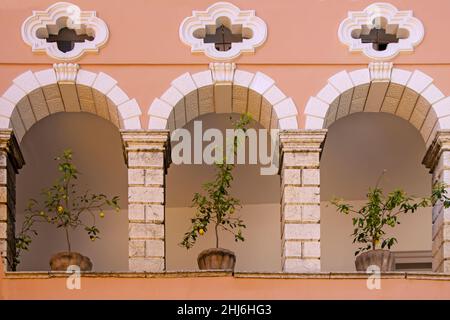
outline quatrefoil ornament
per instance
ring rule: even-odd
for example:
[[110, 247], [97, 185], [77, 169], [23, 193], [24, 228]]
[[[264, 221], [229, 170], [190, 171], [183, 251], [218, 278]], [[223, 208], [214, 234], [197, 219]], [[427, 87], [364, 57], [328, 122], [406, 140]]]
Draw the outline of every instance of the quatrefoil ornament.
[[341, 42], [348, 46], [351, 52], [361, 52], [371, 59], [378, 60], [388, 60], [393, 58], [402, 52], [412, 52], [416, 46], [420, 44], [424, 36], [424, 27], [420, 20], [414, 17], [412, 11], [400, 11], [395, 7], [388, 3], [374, 3], [366, 8], [362, 11], [352, 11], [348, 13], [348, 17], [341, 23], [338, 31], [338, 35]]
[[78, 6], [65, 2], [57, 2], [44, 11], [33, 11], [33, 15], [26, 19], [22, 26], [22, 37], [25, 42], [32, 47], [32, 52], [43, 52], [55, 59], [62, 60], [73, 60], [78, 58], [87, 52], [98, 52], [101, 47], [107, 42], [109, 35], [108, 27], [105, 22], [96, 16], [96, 12], [92, 11], [82, 11]]
[[193, 15], [184, 19], [180, 26], [179, 33], [180, 38], [183, 42], [191, 47], [191, 52], [196, 53], [203, 53], [209, 57], [216, 60], [231, 60], [246, 52], [254, 52], [256, 48], [260, 46], [265, 42], [267, 35], [267, 27], [264, 21], [255, 15], [255, 11], [251, 10], [241, 10], [233, 4], [225, 2], [219, 2], [212, 5], [204, 11], [193, 11]]

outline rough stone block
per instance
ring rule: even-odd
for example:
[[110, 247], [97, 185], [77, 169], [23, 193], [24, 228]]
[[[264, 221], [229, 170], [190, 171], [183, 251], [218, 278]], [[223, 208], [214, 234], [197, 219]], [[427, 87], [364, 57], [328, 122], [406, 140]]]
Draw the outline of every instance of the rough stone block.
[[286, 259], [284, 263], [283, 270], [283, 271], [287, 272], [298, 273], [311, 273], [320, 272], [320, 260], [318, 259]]
[[290, 205], [288, 204], [284, 206], [283, 213], [284, 217], [284, 221], [301, 221], [302, 217], [302, 210], [303, 206], [301, 205]]
[[309, 242], [303, 242], [302, 247], [302, 257], [305, 258], [320, 258], [321, 251], [320, 246], [320, 242], [316, 241], [313, 241]]
[[164, 271], [164, 259], [160, 258], [130, 258], [129, 261], [129, 267], [130, 271], [141, 272], [160, 272]]
[[163, 168], [164, 162], [163, 164], [164, 158], [164, 157], [162, 152], [145, 152], [141, 151], [143, 152], [128, 152], [128, 166], [131, 167], [152, 167]]
[[283, 166], [286, 167], [317, 167], [319, 164], [319, 152], [285, 152], [283, 156]]
[[302, 208], [302, 218], [301, 218], [303, 222], [319, 222], [320, 220], [320, 204], [316, 205], [303, 205]]
[[302, 184], [305, 185], [320, 185], [320, 170], [318, 169], [303, 169], [302, 172]]
[[133, 239], [163, 239], [164, 237], [164, 225], [160, 224], [135, 223], [129, 223], [129, 237]]
[[284, 189], [284, 199], [285, 203], [303, 203], [308, 204], [319, 203], [320, 199], [320, 189], [317, 187], [304, 187], [286, 186]]
[[145, 208], [145, 218], [146, 222], [150, 222], [150, 221], [154, 222], [163, 223], [164, 221], [164, 205], [146, 205]]
[[165, 248], [164, 247], [164, 241], [160, 240], [146, 240], [145, 251], [145, 256], [148, 257], [164, 257]]
[[128, 171], [128, 184], [131, 185], [144, 185], [145, 181], [145, 170], [143, 169], [135, 169], [129, 168]]
[[145, 241], [143, 240], [129, 240], [129, 257], [144, 257], [145, 255]]
[[300, 185], [301, 183], [301, 170], [299, 169], [284, 169], [283, 168], [282, 173], [283, 184]]
[[320, 224], [308, 223], [310, 224], [299, 224], [295, 223], [289, 224], [289, 223], [284, 226], [284, 238], [287, 240], [291, 239], [314, 240], [320, 240]]
[[129, 187], [129, 201], [131, 202], [154, 203], [164, 203], [164, 188], [160, 187]]
[[298, 241], [286, 241], [284, 244], [284, 256], [287, 257], [301, 257], [302, 251], [302, 243]]
[[146, 170], [145, 171], [145, 184], [148, 185], [163, 185], [164, 183], [164, 171], [159, 169], [155, 170], [148, 169]]
[[130, 221], [144, 221], [145, 219], [145, 205], [141, 204], [129, 204], [128, 209], [128, 216]]

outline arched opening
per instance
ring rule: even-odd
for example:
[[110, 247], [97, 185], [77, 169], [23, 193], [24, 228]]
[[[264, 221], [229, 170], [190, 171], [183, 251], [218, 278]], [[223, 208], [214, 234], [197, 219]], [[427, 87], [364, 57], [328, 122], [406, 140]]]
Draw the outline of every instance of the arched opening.
[[[238, 164], [233, 172], [234, 179], [231, 191], [233, 195], [241, 201], [242, 208], [237, 212], [247, 226], [243, 231], [245, 242], [235, 242], [233, 236], [225, 231], [220, 232], [220, 247], [234, 251], [237, 257], [236, 270], [243, 271], [280, 271], [281, 267], [280, 259], [281, 253], [280, 216], [280, 175], [260, 175], [261, 164]], [[195, 246], [188, 250], [178, 245], [190, 225], [190, 219], [195, 213], [195, 208], [191, 208], [194, 192], [203, 192], [201, 185], [213, 179], [214, 175], [214, 166], [205, 164], [186, 164], [176, 165], [172, 163], [168, 170], [166, 181], [166, 270], [197, 270], [197, 256], [202, 250], [214, 247], [214, 232], [212, 226], [204, 236], [200, 237]], [[225, 138], [225, 129], [233, 127], [232, 122], [237, 120], [240, 115], [236, 114], [218, 114], [212, 113], [198, 117], [184, 126], [194, 137], [194, 121], [201, 121], [204, 131], [211, 128], [219, 129]], [[263, 128], [258, 122], [252, 121], [250, 127], [257, 129]], [[203, 142], [204, 148], [210, 142]], [[245, 152], [248, 159], [248, 145]]]
[[[168, 130], [172, 133], [175, 129], [192, 127], [192, 121], [198, 119], [204, 122], [203, 128], [218, 126], [223, 129], [230, 126], [230, 121], [224, 121], [231, 114], [250, 114], [258, 128], [273, 129], [298, 129], [297, 109], [292, 99], [286, 96], [275, 84], [274, 80], [259, 71], [255, 74], [235, 69], [235, 65], [231, 63], [215, 63], [210, 65], [210, 70], [192, 74], [186, 73], [173, 80], [170, 87], [159, 98], [155, 98], [149, 109], [149, 129], [153, 132], [152, 137], [144, 137], [140, 139], [151, 139], [159, 159], [168, 159], [162, 150], [167, 151], [167, 146], [162, 142]], [[203, 238], [196, 250], [190, 250], [189, 257], [177, 245], [182, 239], [187, 223], [183, 225], [176, 216], [187, 216], [195, 212], [189, 206], [195, 191], [200, 191], [201, 181], [207, 181], [212, 175], [212, 168], [184, 166], [175, 169], [172, 164], [166, 177], [167, 185], [159, 179], [144, 180], [148, 187], [145, 191], [156, 196], [156, 200], [160, 199], [163, 191], [166, 220], [162, 222], [160, 218], [146, 222], [146, 227], [155, 231], [145, 244], [140, 240], [131, 241], [132, 253], [130, 265], [131, 270], [161, 270], [165, 267], [169, 269], [196, 269], [196, 257], [202, 245], [207, 246], [207, 237]], [[276, 185], [280, 189], [280, 178], [276, 169], [271, 177], [259, 177], [258, 167], [239, 168], [235, 170], [239, 177], [235, 180], [242, 180], [252, 186], [247, 188], [238, 185], [236, 193], [243, 194], [244, 211], [248, 218], [258, 223], [250, 231], [256, 235], [249, 237], [248, 246], [239, 244], [243, 251], [230, 242], [240, 256], [237, 268], [241, 270], [248, 269], [252, 270], [277, 271], [282, 267], [282, 246], [280, 239], [283, 228], [280, 224], [280, 208], [284, 207], [281, 191], [270, 191]], [[269, 251], [261, 252], [262, 246], [259, 242], [271, 239], [268, 245]], [[258, 215], [261, 210], [269, 212], [268, 218], [261, 221]], [[160, 161], [156, 167], [146, 169], [161, 174]], [[130, 144], [139, 145], [131, 135], [127, 140]], [[267, 229], [270, 235], [255, 236]], [[165, 224], [164, 236], [162, 238], [161, 223]], [[136, 189], [136, 193], [144, 192], [145, 189]], [[161, 189], [151, 189], [151, 185]], [[151, 207], [157, 202], [149, 202]], [[248, 193], [251, 187], [254, 192]], [[270, 250], [270, 258], [266, 256]], [[188, 188], [183, 187], [188, 182]], [[164, 267], [162, 261], [167, 262]]]
[[[418, 198], [430, 196], [431, 176], [421, 161], [425, 153], [425, 144], [418, 130], [405, 120], [387, 113], [356, 113], [337, 120], [329, 127], [321, 161], [321, 266], [323, 271], [354, 271], [354, 253], [360, 245], [352, 243], [352, 215], [347, 216], [337, 212], [335, 207], [328, 202], [334, 197], [342, 197], [357, 209], [365, 203], [368, 189], [374, 187], [383, 170], [387, 170], [379, 185], [385, 194], [397, 188], [403, 189], [410, 195]], [[400, 252], [403, 256], [407, 255], [411, 258], [403, 266], [401, 258], [397, 263], [398, 268], [406, 267], [410, 270], [431, 270], [431, 248], [432, 244], [431, 229], [431, 208], [423, 208], [412, 214], [402, 215], [399, 219], [401, 223], [394, 228], [386, 227], [387, 234], [397, 237], [398, 242], [391, 251]]]
[[[328, 79], [328, 84], [315, 96], [310, 98], [304, 112], [306, 117], [305, 126], [307, 130], [333, 128], [333, 123], [347, 116], [362, 112], [367, 113], [385, 113], [394, 115], [407, 121], [419, 132], [425, 144], [425, 148], [416, 156], [423, 157], [423, 163], [432, 173], [432, 182], [428, 184], [430, 193], [432, 183], [439, 182], [448, 185], [446, 152], [447, 144], [447, 131], [450, 127], [450, 97], [446, 97], [433, 82], [433, 78], [418, 70], [412, 72], [392, 67], [392, 63], [376, 62], [369, 64], [369, 69], [361, 69], [349, 72], [341, 71]], [[426, 269], [429, 269], [429, 262], [431, 257], [433, 271], [448, 270], [448, 255], [444, 246], [447, 241], [445, 212], [439, 202], [434, 205], [432, 212], [432, 218], [428, 226], [432, 231], [432, 247], [431, 254], [427, 251], [423, 260], [427, 261]], [[402, 134], [393, 132], [394, 138]], [[385, 138], [385, 144], [393, 139]], [[413, 175], [417, 172], [409, 172]]]
[[[26, 133], [21, 141], [20, 146], [26, 163], [17, 176], [16, 187], [17, 196], [16, 207], [16, 230], [21, 226], [24, 216], [25, 209], [30, 198], [42, 201], [41, 190], [50, 186], [59, 175], [57, 164], [54, 158], [62, 153], [64, 149], [70, 148], [73, 152], [74, 162], [81, 174], [77, 182], [79, 192], [88, 191], [94, 193], [103, 193], [109, 196], [119, 195], [121, 211], [117, 213], [113, 210], [106, 210], [104, 219], [97, 217], [96, 224], [100, 230], [100, 238], [92, 243], [82, 226], [70, 232], [73, 251], [79, 252], [92, 259], [94, 271], [113, 271], [128, 270], [127, 168], [124, 162], [120, 134], [116, 127], [109, 121], [85, 112], [75, 113], [62, 112], [47, 117], [35, 123]], [[34, 237], [29, 251], [24, 251], [17, 271], [30, 270], [49, 270], [49, 258], [55, 253], [67, 250], [64, 232], [53, 225], [42, 223], [37, 225], [38, 236]], [[90, 223], [91, 217], [85, 216], [86, 223]]]
[[[130, 99], [118, 85], [116, 80], [104, 73], [95, 73], [79, 69], [78, 64], [63, 63], [55, 64], [53, 68], [35, 72], [27, 71], [15, 78], [12, 84], [0, 98], [0, 128], [4, 130], [2, 156], [5, 163], [16, 171], [21, 168], [21, 164], [13, 162], [20, 156], [20, 151], [16, 149], [23, 145], [27, 146], [22, 153], [35, 160], [18, 179], [25, 186], [20, 186], [16, 208], [15, 201], [16, 188], [14, 171], [3, 167], [2, 170], [7, 180], [2, 186], [7, 197], [0, 204], [3, 211], [8, 213], [2, 215], [0, 243], [5, 266], [10, 270], [14, 267], [14, 217], [22, 213], [29, 196], [35, 198], [40, 194], [36, 191], [49, 186], [42, 183], [38, 189], [40, 182], [48, 182], [49, 177], [55, 177], [50, 170], [55, 168], [55, 162], [49, 160], [59, 155], [67, 148], [74, 149], [76, 159], [82, 159], [81, 170], [85, 170], [90, 174], [79, 181], [86, 186], [91, 183], [95, 186], [106, 181], [117, 178], [117, 183], [107, 184], [103, 190], [110, 188], [118, 188], [122, 209], [126, 211], [128, 194], [125, 187], [128, 183], [122, 178], [126, 171], [108, 165], [119, 166], [117, 161], [121, 160], [123, 168], [123, 150], [120, 143], [120, 134], [118, 129], [141, 129], [140, 119], [141, 111], [136, 99]], [[95, 270], [126, 270], [126, 263], [109, 256], [105, 260], [99, 259], [94, 265]], [[44, 263], [42, 259], [31, 259], [19, 268], [48, 270], [48, 257]], [[100, 152], [114, 153], [114, 160], [108, 161]], [[94, 141], [97, 147], [91, 150], [87, 147]], [[49, 242], [48, 248], [53, 251], [54, 242]], [[22, 140], [26, 135], [28, 140], [21, 145]], [[66, 137], [75, 147], [65, 142]], [[47, 172], [46, 176], [41, 178], [42, 172]], [[100, 257], [96, 250], [93, 255]], [[15, 138], [11, 138], [11, 129]], [[33, 183], [27, 183], [28, 177]], [[51, 132], [54, 127], [59, 129]], [[126, 214], [122, 215], [125, 222]], [[16, 146], [16, 139], [20, 146]], [[128, 256], [125, 251], [124, 258]], [[100, 178], [96, 179], [98, 173]]]

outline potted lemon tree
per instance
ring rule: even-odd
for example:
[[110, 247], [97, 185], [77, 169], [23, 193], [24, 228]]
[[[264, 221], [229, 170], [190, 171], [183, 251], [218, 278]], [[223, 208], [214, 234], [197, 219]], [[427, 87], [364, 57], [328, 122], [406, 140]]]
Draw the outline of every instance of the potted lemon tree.
[[[92, 241], [98, 240], [100, 231], [96, 225], [96, 217], [104, 218], [106, 209], [112, 208], [119, 212], [118, 195], [110, 198], [103, 194], [97, 194], [86, 192], [78, 192], [75, 181], [78, 177], [79, 173], [72, 161], [72, 154], [71, 150], [65, 150], [61, 156], [56, 158], [58, 162], [58, 169], [61, 175], [57, 181], [50, 187], [42, 190], [43, 201], [41, 203], [34, 199], [30, 199], [22, 226], [20, 231], [16, 236], [16, 252], [13, 265], [15, 269], [20, 262], [20, 256], [23, 250], [29, 250], [32, 240], [32, 236], [38, 235], [36, 227], [36, 223], [48, 223], [60, 229], [64, 232], [66, 241], [67, 251], [57, 253], [50, 258], [50, 266], [52, 271], [66, 271], [70, 265], [78, 265], [81, 271], [90, 271], [92, 268], [92, 263], [90, 259], [80, 253], [73, 251], [70, 236], [70, 232], [82, 226]], [[90, 218], [90, 223], [85, 222], [84, 217]]]
[[[220, 232], [225, 231], [231, 233], [234, 237], [235, 241], [245, 241], [241, 230], [246, 227], [242, 219], [236, 216], [237, 210], [241, 207], [240, 201], [230, 194], [230, 190], [233, 179], [233, 171], [235, 164], [227, 164], [224, 157], [223, 161], [215, 163], [216, 174], [214, 180], [203, 185], [204, 194], [199, 193], [195, 193], [193, 199], [193, 205], [196, 209], [195, 215], [191, 220], [191, 225], [188, 231], [184, 234], [183, 241], [179, 244], [189, 250], [195, 244], [198, 237], [204, 235], [208, 230], [211, 225], [215, 235], [215, 247], [202, 251], [197, 258], [198, 265], [201, 270], [217, 269], [228, 270], [233, 270], [235, 265], [236, 259], [234, 252], [220, 247]], [[246, 131], [247, 126], [251, 120], [250, 115], [244, 113], [234, 125], [234, 129]], [[236, 154], [239, 141], [236, 135], [233, 140], [232, 151]]]
[[391, 271], [395, 270], [395, 259], [393, 254], [390, 250], [397, 242], [397, 238], [386, 235], [386, 227], [393, 228], [400, 223], [399, 216], [403, 214], [414, 213], [420, 208], [429, 207], [433, 205], [438, 201], [442, 201], [446, 208], [450, 207], [450, 200], [447, 195], [446, 186], [441, 183], [435, 184], [433, 188], [432, 193], [429, 197], [418, 199], [414, 199], [401, 189], [397, 189], [385, 195], [377, 183], [376, 187], [369, 189], [367, 196], [367, 203], [358, 209], [354, 209], [353, 206], [341, 199], [335, 198], [330, 202], [336, 207], [338, 212], [348, 215], [349, 213], [355, 215], [352, 217], [353, 231], [353, 243], [358, 243], [360, 246], [355, 252], [356, 259], [355, 264], [357, 271], [366, 271], [369, 266], [374, 265], [378, 266], [382, 272]]

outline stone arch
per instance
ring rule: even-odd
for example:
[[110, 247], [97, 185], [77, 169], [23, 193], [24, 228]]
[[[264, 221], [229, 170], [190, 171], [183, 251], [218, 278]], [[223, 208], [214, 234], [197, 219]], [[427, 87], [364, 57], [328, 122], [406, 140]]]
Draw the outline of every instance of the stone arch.
[[19, 142], [34, 123], [47, 116], [59, 112], [90, 112], [108, 120], [121, 129], [141, 129], [140, 117], [141, 109], [135, 99], [130, 99], [127, 95], [118, 85], [115, 79], [103, 72], [95, 73], [84, 70], [78, 70], [78, 65], [72, 64], [55, 64], [53, 68], [43, 70], [35, 72], [31, 71], [26, 71], [14, 79], [12, 84], [0, 98], [0, 129], [12, 128]]
[[288, 97], [275, 85], [275, 81], [268, 76], [260, 72], [252, 73], [245, 71], [231, 69], [229, 73], [221, 76], [213, 69], [193, 74], [185, 73], [172, 81], [170, 88], [164, 92], [162, 96], [155, 99], [149, 108], [149, 129], [166, 129], [173, 130], [181, 127], [191, 120], [201, 115], [214, 112], [219, 113], [240, 113], [249, 112], [255, 120], [260, 122], [264, 128], [293, 129], [298, 129], [297, 115], [298, 111], [292, 98]]
[[328, 79], [328, 84], [320, 90], [318, 94], [308, 100], [304, 113], [306, 117], [305, 129], [325, 129], [338, 119], [354, 112], [385, 112], [394, 114], [408, 121], [419, 130], [428, 148], [432, 142], [437, 131], [450, 128], [450, 97], [446, 97], [433, 83], [433, 78], [418, 70], [412, 72], [395, 68], [391, 69], [392, 64], [385, 64], [377, 68], [372, 65], [365, 69], [361, 69], [350, 72], [342, 71]]
[[[450, 97], [446, 97], [433, 83], [433, 78], [418, 70], [410, 71], [392, 68], [392, 63], [384, 63], [376, 62], [370, 64], [368, 69], [362, 69], [350, 72], [342, 71], [328, 79], [328, 84], [315, 96], [310, 98], [304, 112], [306, 119], [305, 127], [308, 134], [323, 133], [322, 143], [325, 138], [327, 128], [335, 121], [349, 114], [356, 112], [385, 112], [393, 114], [407, 120], [419, 131], [425, 142], [427, 151], [422, 163], [431, 171], [433, 184], [438, 181], [450, 186], [450, 181], [448, 173], [450, 154]], [[446, 227], [450, 222], [445, 209], [439, 201], [432, 207], [432, 257], [433, 271], [450, 273], [450, 255], [447, 249], [450, 239]], [[320, 196], [320, 186], [316, 191]]]

